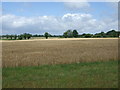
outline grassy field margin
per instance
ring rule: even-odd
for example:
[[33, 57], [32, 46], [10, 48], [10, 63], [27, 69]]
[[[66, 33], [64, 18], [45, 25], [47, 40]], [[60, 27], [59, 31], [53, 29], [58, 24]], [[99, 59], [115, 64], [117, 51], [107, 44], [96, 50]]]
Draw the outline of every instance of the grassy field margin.
[[103, 62], [88, 62], [68, 64], [50, 65], [37, 66], [23, 67], [13, 67], [3, 68], [3, 88], [117, 88], [118, 86], [118, 61], [107, 61]]

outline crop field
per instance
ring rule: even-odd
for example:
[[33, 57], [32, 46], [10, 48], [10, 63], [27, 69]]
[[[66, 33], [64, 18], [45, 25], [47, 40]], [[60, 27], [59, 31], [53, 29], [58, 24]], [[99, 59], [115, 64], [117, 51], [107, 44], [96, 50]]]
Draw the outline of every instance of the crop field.
[[113, 60], [117, 60], [118, 56], [118, 39], [79, 39], [74, 40], [70, 39], [71, 40], [52, 40], [26, 41], [6, 42], [2, 42], [2, 57], [3, 67], [8, 67], [27, 66], [37, 66], [47, 64], [66, 64], [75, 62], [79, 63], [79, 62], [104, 61]]
[[24, 41], [26, 40], [16, 41], [2, 41], [2, 56], [3, 78], [3, 88], [25, 87], [38, 88], [46, 88], [44, 87], [51, 88], [69, 88], [67, 87], [74, 88], [95, 87], [106, 87], [117, 88], [118, 86], [118, 76], [117, 78], [118, 72], [118, 62], [117, 64], [118, 56], [118, 40], [117, 38], [111, 39], [113, 38], [107, 39], [109, 38], [105, 39], [52, 39], [44, 40], [46, 39], [40, 40], [32, 40]]

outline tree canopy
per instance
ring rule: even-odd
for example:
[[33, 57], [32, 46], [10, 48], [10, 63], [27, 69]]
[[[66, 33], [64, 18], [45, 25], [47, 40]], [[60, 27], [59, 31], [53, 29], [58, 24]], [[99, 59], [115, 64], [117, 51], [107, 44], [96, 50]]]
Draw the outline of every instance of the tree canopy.
[[33, 35], [28, 33], [24, 33], [19, 35], [15, 34], [16, 35], [11, 34], [11, 35], [8, 34], [0, 36], [0, 39], [4, 39], [3, 38], [11, 40], [17, 40], [30, 39], [32, 37], [46, 37], [44, 38], [48, 39], [48, 37], [53, 37], [68, 38], [74, 38], [72, 37], [77, 38], [77, 37], [80, 38], [103, 38], [107, 37], [105, 38], [110, 37], [119, 37], [120, 35], [120, 31], [112, 30], [111, 30], [107, 32], [106, 33], [102, 31], [99, 33], [92, 34], [88, 33], [79, 34], [77, 30], [68, 30], [64, 32], [63, 35], [52, 35], [47, 32], [44, 33], [44, 35], [39, 35], [37, 34]]
[[49, 36], [49, 35], [48, 31], [47, 33], [46, 31], [44, 35], [47, 40]]

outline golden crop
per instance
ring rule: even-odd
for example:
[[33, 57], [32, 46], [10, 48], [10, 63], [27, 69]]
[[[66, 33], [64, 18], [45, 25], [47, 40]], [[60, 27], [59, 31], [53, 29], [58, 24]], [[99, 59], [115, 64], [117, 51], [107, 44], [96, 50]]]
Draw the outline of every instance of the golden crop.
[[24, 41], [2, 42], [2, 63], [3, 67], [8, 67], [27, 66], [35, 66], [47, 64], [63, 64], [77, 62], [77, 63], [84, 62], [99, 61], [118, 60], [118, 39], [81, 39], [59, 40], [55, 39], [57, 40], [42, 40]]

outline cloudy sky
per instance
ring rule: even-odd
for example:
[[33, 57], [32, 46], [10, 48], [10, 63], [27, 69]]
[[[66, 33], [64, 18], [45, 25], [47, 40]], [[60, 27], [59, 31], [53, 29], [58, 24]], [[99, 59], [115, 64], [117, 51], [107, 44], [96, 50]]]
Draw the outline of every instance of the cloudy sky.
[[5, 34], [19, 34], [27, 32], [27, 33], [38, 34], [44, 34], [44, 32], [48, 32], [52, 34], [58, 35], [63, 33], [64, 32], [69, 29], [73, 30], [76, 29], [80, 34], [85, 33], [97, 33], [102, 31], [106, 32], [112, 29], [118, 30], [117, 28], [118, 22], [117, 3], [111, 2], [3, 2], [2, 5], [2, 15], [0, 18], [1, 20], [2, 18], [2, 33]]

